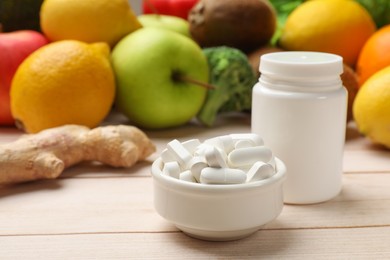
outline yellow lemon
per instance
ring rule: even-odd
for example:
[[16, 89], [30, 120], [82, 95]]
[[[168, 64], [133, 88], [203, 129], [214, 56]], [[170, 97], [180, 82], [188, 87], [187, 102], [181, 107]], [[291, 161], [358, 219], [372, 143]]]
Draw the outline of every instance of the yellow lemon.
[[109, 46], [105, 43], [88, 44], [83, 42], [72, 40], [65, 40], [52, 43], [40, 48], [23, 61], [16, 72], [11, 87], [11, 111], [18, 125], [22, 127], [26, 132], [34, 133], [47, 128], [68, 124], [78, 124], [90, 127], [95, 127], [104, 119], [111, 109], [115, 93], [115, 80], [109, 58]]
[[353, 112], [356, 123], [360, 132], [370, 138], [375, 143], [381, 144], [390, 149], [390, 65], [376, 73], [365, 82], [359, 90], [355, 99], [353, 107]]
[[40, 15], [40, 20], [41, 28], [44, 33], [51, 41], [55, 41], [67, 39], [71, 39], [83, 41], [90, 43], [95, 42], [107, 42], [112, 47], [124, 36], [141, 27], [139, 22], [127, 0], [45, 0], [41, 6]]
[[374, 21], [368, 12], [359, 4], [352, 0], [312, 0], [304, 3], [297, 7], [288, 17], [279, 41], [280, 46], [287, 50], [316, 51], [333, 53], [342, 56], [345, 63], [354, 67], [361, 49], [368, 38], [375, 32], [376, 28]]

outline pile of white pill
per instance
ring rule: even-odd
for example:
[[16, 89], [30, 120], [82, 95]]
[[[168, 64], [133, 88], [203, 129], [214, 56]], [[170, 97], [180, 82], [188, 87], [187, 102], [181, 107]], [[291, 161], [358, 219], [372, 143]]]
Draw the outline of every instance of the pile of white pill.
[[275, 172], [275, 161], [272, 152], [269, 148], [265, 147], [262, 138], [255, 134], [249, 133], [245, 134], [231, 134], [208, 139], [202, 143], [197, 139], [192, 139], [182, 143], [175, 139], [167, 144], [167, 148], [162, 151], [161, 158], [163, 163], [162, 172], [164, 174], [180, 180], [198, 183], [209, 184], [237, 184], [262, 180], [271, 177]]

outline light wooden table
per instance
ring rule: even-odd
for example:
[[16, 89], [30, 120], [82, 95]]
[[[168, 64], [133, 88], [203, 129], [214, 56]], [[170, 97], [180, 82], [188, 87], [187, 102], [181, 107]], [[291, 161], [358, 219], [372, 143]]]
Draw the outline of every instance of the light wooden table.
[[[0, 189], [0, 259], [203, 259], [386, 259], [390, 259], [390, 151], [373, 145], [367, 140], [359, 135], [353, 127], [348, 127], [344, 158], [343, 190], [339, 196], [328, 202], [314, 205], [298, 206], [286, 205], [278, 218], [253, 235], [241, 240], [229, 242], [207, 242], [188, 237], [158, 215], [154, 210], [153, 201], [152, 179], [150, 173], [150, 165], [168, 141], [175, 138], [181, 140], [196, 138], [203, 140], [209, 137], [236, 132], [248, 132], [250, 128], [250, 118], [246, 116], [224, 118], [214, 127], [209, 129], [190, 124], [186, 126], [170, 130], [146, 132], [158, 147], [158, 151], [147, 160], [128, 170], [110, 168], [91, 163], [85, 163], [69, 169], [57, 180], [43, 181], [14, 186]], [[21, 133], [14, 129], [0, 128], [0, 143], [10, 142], [18, 138]], [[118, 123], [125, 122], [121, 117], [113, 117], [106, 123]]]

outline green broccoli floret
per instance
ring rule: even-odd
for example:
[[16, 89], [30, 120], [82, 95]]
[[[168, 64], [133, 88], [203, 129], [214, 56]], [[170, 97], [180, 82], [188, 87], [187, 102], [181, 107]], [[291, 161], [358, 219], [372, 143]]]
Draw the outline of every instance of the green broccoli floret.
[[208, 90], [206, 100], [197, 116], [199, 121], [208, 126], [212, 126], [218, 113], [235, 111], [239, 112], [251, 109], [252, 89], [257, 80], [255, 73], [250, 65], [247, 57], [244, 53], [237, 49], [229, 47], [222, 46], [220, 47], [215, 47], [205, 48], [203, 51], [207, 58], [210, 70], [210, 79], [209, 83], [216, 88]]

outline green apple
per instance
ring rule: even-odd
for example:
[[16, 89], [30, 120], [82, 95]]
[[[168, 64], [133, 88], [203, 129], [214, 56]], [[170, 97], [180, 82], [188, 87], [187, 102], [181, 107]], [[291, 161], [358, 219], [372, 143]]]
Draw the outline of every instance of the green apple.
[[200, 47], [191, 39], [180, 34], [168, 30], [149, 27], [144, 27], [124, 37], [114, 48], [112, 52], [112, 62], [117, 82], [116, 106], [135, 124], [143, 128], [158, 129], [178, 126], [184, 124], [194, 117], [201, 108], [206, 97], [207, 89], [188, 81], [208, 82], [209, 72], [207, 60]]
[[190, 37], [189, 25], [188, 21], [176, 16], [165, 15], [149, 14], [138, 15], [138, 21], [145, 27], [154, 27], [166, 29], [174, 31], [184, 35], [188, 37]]

